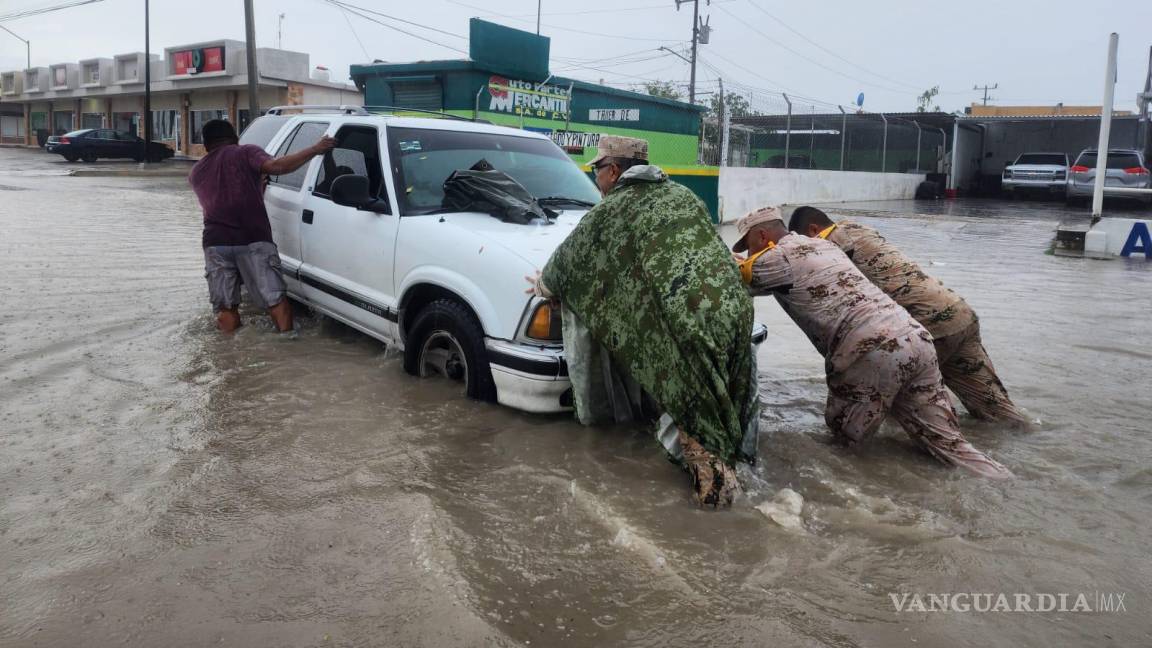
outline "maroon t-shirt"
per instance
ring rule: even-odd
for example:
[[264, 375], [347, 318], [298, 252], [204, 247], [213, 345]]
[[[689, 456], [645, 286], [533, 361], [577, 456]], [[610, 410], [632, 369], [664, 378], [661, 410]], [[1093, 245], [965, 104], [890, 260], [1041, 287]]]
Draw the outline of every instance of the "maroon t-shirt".
[[198, 161], [189, 173], [188, 179], [202, 207], [204, 222], [202, 247], [241, 245], [264, 241], [273, 242], [268, 216], [264, 204], [260, 168], [271, 156], [257, 145], [226, 145], [212, 151]]

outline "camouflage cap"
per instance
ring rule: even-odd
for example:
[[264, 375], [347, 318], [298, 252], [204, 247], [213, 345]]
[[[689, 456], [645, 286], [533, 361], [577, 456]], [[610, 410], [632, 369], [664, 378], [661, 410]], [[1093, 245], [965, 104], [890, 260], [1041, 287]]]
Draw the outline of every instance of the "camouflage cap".
[[606, 158], [621, 158], [641, 160], [646, 162], [648, 158], [648, 143], [645, 139], [610, 135], [604, 135], [599, 138], [596, 156], [586, 164], [593, 167]]
[[746, 235], [753, 227], [773, 221], [780, 221], [781, 225], [784, 225], [781, 209], [775, 206], [768, 206], [756, 210], [744, 216], [737, 221], [736, 225], [740, 238], [732, 247], [733, 252], [743, 252], [747, 250]]

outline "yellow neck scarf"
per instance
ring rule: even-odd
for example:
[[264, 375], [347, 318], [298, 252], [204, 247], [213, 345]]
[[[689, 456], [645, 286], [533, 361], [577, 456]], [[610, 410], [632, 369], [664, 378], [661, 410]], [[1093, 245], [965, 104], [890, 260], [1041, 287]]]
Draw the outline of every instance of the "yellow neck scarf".
[[740, 271], [743, 282], [747, 285], [751, 283], [752, 277], [752, 267], [755, 261], [762, 255], [776, 247], [776, 244], [770, 241], [766, 248], [749, 256], [748, 258], [739, 264]]
[[837, 226], [838, 225], [834, 224], [823, 230], [817, 234], [817, 238], [823, 239], [827, 240], [828, 237]]

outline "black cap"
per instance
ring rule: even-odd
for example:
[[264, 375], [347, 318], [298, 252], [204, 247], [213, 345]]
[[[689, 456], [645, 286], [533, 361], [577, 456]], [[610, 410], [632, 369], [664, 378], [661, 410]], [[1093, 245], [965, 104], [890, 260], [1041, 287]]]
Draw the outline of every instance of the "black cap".
[[206, 143], [218, 140], [230, 139], [234, 140], [238, 139], [235, 129], [231, 123], [223, 119], [213, 119], [204, 124], [201, 131], [202, 141]]

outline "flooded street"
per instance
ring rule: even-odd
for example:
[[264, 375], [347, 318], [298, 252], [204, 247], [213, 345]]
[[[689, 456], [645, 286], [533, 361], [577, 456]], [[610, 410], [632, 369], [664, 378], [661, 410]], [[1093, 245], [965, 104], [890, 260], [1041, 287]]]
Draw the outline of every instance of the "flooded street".
[[[824, 361], [772, 299], [758, 299], [755, 310], [770, 332], [758, 355], [763, 416], [759, 464], [742, 472], [747, 490], [730, 512], [699, 511], [691, 503], [688, 481], [641, 428], [583, 428], [565, 416], [541, 417], [465, 400], [445, 384], [408, 377], [396, 352], [321, 316], [304, 317], [298, 338], [276, 336], [267, 317], [246, 312], [247, 326], [231, 339], [215, 333], [203, 276], [199, 208], [182, 178], [63, 177], [68, 166], [43, 153], [0, 148], [0, 571], [0, 646], [896, 646], [1131, 646], [1152, 644], [1152, 551], [1148, 546], [1152, 501], [1152, 344], [1152, 262], [1056, 258], [1044, 253], [1057, 222], [1075, 213], [1056, 203], [979, 201], [864, 203], [827, 209], [873, 226], [968, 300], [981, 318], [984, 342], [1011, 395], [1036, 423], [1030, 432], [961, 418], [968, 439], [1010, 468], [1018, 478], [1004, 483], [974, 478], [933, 462], [893, 425], [856, 451], [832, 445], [823, 421]], [[1123, 593], [1125, 612], [897, 612], [893, 596], [931, 593], [1086, 594]], [[802, 530], [783, 529], [754, 508], [787, 486], [803, 496]]]

